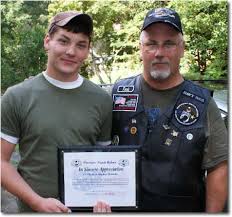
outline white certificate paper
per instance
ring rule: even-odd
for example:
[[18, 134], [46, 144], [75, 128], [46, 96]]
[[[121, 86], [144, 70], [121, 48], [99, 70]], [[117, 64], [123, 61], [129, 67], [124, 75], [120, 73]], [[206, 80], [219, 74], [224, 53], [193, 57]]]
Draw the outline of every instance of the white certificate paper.
[[97, 201], [103, 201], [107, 203], [112, 207], [127, 207], [136, 206], [136, 153], [134, 152], [64, 152], [63, 160], [64, 166], [64, 202], [67, 207], [93, 207]]

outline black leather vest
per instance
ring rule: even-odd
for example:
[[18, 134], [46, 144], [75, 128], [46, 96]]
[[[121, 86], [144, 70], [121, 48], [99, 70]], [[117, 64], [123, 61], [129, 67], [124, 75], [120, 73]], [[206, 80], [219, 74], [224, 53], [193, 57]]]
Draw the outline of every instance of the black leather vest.
[[190, 81], [185, 80], [179, 93], [176, 98], [175, 104], [169, 106], [165, 112], [160, 115], [156, 115], [155, 108], [149, 112], [144, 108], [140, 83], [140, 76], [136, 76], [128, 79], [122, 80], [115, 84], [113, 88], [113, 142], [119, 145], [139, 145], [142, 149], [142, 182], [141, 205], [142, 211], [204, 211], [205, 196], [204, 187], [204, 172], [201, 168], [203, 157], [205, 143], [207, 139], [205, 127], [207, 116], [207, 108], [210, 97], [210, 91], [195, 84]]

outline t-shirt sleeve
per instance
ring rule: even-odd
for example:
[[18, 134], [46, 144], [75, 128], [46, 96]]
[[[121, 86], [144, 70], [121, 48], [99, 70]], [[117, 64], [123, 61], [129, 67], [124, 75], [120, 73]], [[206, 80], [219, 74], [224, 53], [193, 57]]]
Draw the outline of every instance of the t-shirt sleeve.
[[18, 108], [17, 99], [12, 92], [13, 92], [11, 88], [9, 88], [4, 94], [1, 99], [1, 132], [12, 137], [19, 138], [20, 136], [20, 125], [19, 116], [20, 118], [19, 112], [20, 112]]
[[209, 137], [205, 146], [203, 162], [202, 167], [203, 169], [207, 169], [211, 168], [215, 166], [221, 162], [227, 160], [228, 158], [228, 132], [224, 121], [221, 116], [220, 111], [217, 106], [213, 98], [212, 97], [209, 103], [207, 114], [208, 130]]
[[108, 95], [105, 100], [105, 104], [102, 111], [103, 119], [100, 135], [98, 136], [97, 143], [100, 145], [109, 145], [111, 142], [111, 138], [112, 120], [112, 100], [110, 95]]

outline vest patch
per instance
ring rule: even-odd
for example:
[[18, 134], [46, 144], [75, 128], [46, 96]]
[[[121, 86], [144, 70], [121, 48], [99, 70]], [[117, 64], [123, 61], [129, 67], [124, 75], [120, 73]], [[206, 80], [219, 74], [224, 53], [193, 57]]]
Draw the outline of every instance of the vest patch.
[[138, 98], [138, 94], [113, 94], [113, 111], [130, 111], [135, 112], [137, 108]]
[[134, 86], [118, 86], [117, 91], [118, 92], [133, 92], [134, 90]]
[[196, 106], [190, 103], [182, 103], [176, 107], [175, 112], [175, 117], [178, 122], [183, 125], [191, 125], [197, 121], [199, 117], [199, 112]]
[[205, 99], [194, 94], [185, 90], [181, 93], [184, 95], [194, 99], [202, 103], [206, 102], [205, 101]]

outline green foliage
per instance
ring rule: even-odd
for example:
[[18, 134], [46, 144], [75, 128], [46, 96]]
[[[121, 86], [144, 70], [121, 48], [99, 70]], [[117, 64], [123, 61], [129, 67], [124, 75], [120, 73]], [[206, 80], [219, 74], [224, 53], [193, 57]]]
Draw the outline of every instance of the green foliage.
[[98, 83], [111, 83], [120, 78], [130, 76], [134, 74], [141, 73], [141, 64], [139, 56], [139, 38], [140, 30], [144, 17], [148, 10], [159, 7], [169, 7], [173, 8], [180, 14], [184, 31], [184, 35], [186, 42], [186, 49], [185, 56], [181, 62], [181, 71], [185, 77], [193, 79], [217, 79], [226, 78], [228, 73], [227, 69], [228, 33], [228, 3], [225, 1], [194, 1], [179, 0], [165, 1], [157, 1], [153, 0], [143, 1], [135, 1], [131, 0], [125, 1], [116, 0], [112, 1], [104, 0], [91, 1], [69, 0], [37, 1], [6, 1], [1, 3], [1, 31], [2, 35], [1, 46], [2, 62], [1, 66], [2, 78], [2, 89], [19, 82], [23, 80], [28, 76], [37, 74], [46, 68], [46, 56], [43, 47], [43, 40], [49, 19], [59, 11], [74, 10], [85, 12], [91, 15], [94, 21], [94, 34], [90, 58], [85, 62], [80, 73]]
[[217, 79], [227, 76], [227, 61], [228, 39], [228, 3], [225, 1], [185, 1], [175, 0], [170, 2], [169, 6], [176, 8], [180, 15], [182, 19], [182, 23], [185, 37], [186, 41], [187, 49], [193, 57], [189, 64], [191, 64], [190, 71], [195, 72], [200, 72], [202, 78], [213, 78]]
[[46, 57], [43, 48], [43, 41], [45, 26], [44, 24], [47, 22], [46, 16], [43, 16], [43, 13], [46, 13], [48, 2], [44, 2], [18, 1], [15, 2], [11, 1], [6, 2], [1, 2], [1, 33], [2, 37], [1, 44], [1, 56], [2, 60], [1, 69], [1, 75], [2, 85], [1, 87], [3, 91], [9, 86], [18, 83], [31, 75], [34, 75], [40, 72], [46, 68]]

